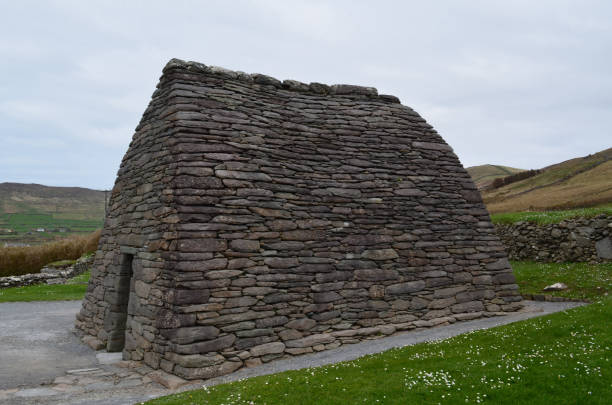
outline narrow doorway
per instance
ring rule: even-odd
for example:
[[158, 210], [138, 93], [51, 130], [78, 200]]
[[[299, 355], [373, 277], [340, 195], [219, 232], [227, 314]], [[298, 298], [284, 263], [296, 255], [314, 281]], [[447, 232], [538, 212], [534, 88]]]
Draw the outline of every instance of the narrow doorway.
[[110, 306], [106, 321], [106, 329], [109, 333], [107, 347], [107, 352], [118, 352], [122, 351], [125, 345], [126, 324], [127, 320], [130, 295], [132, 280], [133, 270], [132, 268], [134, 256], [131, 254], [122, 254], [120, 270], [117, 276], [115, 284], [115, 294], [112, 295]]

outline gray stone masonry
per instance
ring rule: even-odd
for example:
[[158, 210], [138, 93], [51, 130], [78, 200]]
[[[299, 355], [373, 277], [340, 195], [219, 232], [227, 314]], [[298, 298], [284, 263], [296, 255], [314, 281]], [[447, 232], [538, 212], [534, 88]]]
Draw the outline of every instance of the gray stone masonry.
[[150, 367], [188, 379], [207, 379], [276, 359], [325, 350], [401, 331], [516, 311], [523, 305], [506, 254], [473, 182], [449, 146], [414, 110], [400, 104], [396, 96], [378, 95], [375, 88], [278, 80], [261, 74], [247, 74], [174, 59], [168, 63], [118, 171], [87, 294], [75, 325], [87, 336], [88, 344], [123, 351], [124, 360], [142, 361]]
[[566, 220], [556, 224], [539, 225], [528, 222], [520, 222], [513, 224], [496, 224], [496, 232], [504, 244], [511, 259], [516, 260], [531, 260], [545, 262], [604, 262], [612, 260], [612, 217], [603, 214], [593, 218], [578, 218]]

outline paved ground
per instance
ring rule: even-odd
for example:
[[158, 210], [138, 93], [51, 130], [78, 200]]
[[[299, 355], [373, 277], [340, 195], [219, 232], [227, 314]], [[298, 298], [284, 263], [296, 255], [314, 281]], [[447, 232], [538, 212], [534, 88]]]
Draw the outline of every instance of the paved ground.
[[[77, 302], [34, 303], [0, 304], [0, 403], [17, 404], [86, 404], [101, 405], [130, 404], [179, 391], [201, 387], [204, 382], [200, 381], [174, 389], [167, 389], [156, 382], [172, 383], [172, 377], [162, 376], [147, 367], [135, 362], [120, 362], [116, 354], [96, 353], [71, 334], [74, 317], [81, 304]], [[336, 349], [268, 363], [257, 367], [242, 369], [233, 374], [206, 381], [207, 386], [254, 376], [274, 373], [287, 370], [324, 365], [357, 358], [369, 354], [430, 340], [443, 339], [474, 330], [493, 327], [572, 308], [582, 304], [525, 301], [527, 305], [524, 311], [506, 316], [480, 319], [427, 329], [406, 332], [387, 337], [351, 345], [342, 346]]]
[[0, 304], [0, 390], [23, 385], [34, 385], [53, 381], [55, 377], [65, 374], [65, 370], [91, 367], [97, 364], [95, 352], [81, 343], [72, 332], [75, 316], [82, 304], [77, 301], [58, 301], [56, 302], [25, 302]]

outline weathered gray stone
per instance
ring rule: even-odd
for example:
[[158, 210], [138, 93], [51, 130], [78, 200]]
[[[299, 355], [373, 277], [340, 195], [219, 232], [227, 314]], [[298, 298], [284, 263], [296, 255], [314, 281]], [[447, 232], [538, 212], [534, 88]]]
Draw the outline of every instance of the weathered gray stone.
[[286, 324], [289, 320], [286, 316], [275, 316], [277, 317], [272, 317], [260, 319], [259, 318], [256, 322], [256, 326], [259, 328], [265, 328], [281, 326]]
[[215, 173], [216, 176], [222, 178], [227, 178], [244, 180], [263, 181], [271, 181], [272, 179], [267, 175], [263, 173], [249, 172], [245, 172], [229, 170], [216, 170]]
[[342, 299], [343, 297], [339, 294], [333, 291], [327, 291], [329, 292], [314, 293], [313, 296], [313, 301], [316, 303], [323, 303], [337, 301]]
[[511, 268], [509, 263], [508, 260], [504, 258], [492, 263], [486, 265], [486, 269], [489, 270], [502, 270]]
[[398, 258], [399, 256], [395, 250], [388, 248], [389, 249], [366, 250], [361, 254], [362, 258], [380, 261], [385, 260], [389, 260]]
[[239, 239], [237, 240], [232, 240], [230, 243], [230, 248], [237, 251], [242, 252], [257, 252], [260, 248], [260, 242], [255, 240], [247, 240]]
[[305, 331], [313, 328], [317, 323], [316, 321], [308, 318], [301, 318], [290, 321], [285, 325], [289, 328]]
[[316, 335], [311, 335], [304, 338], [285, 342], [286, 347], [291, 348], [298, 348], [311, 347], [320, 344], [325, 344], [333, 342], [336, 339], [330, 334], [314, 334]]
[[420, 291], [425, 288], [425, 282], [422, 280], [415, 281], [403, 283], [400, 283], [391, 285], [386, 288], [386, 295], [395, 295], [408, 294]]
[[242, 362], [236, 361], [230, 361], [220, 364], [207, 367], [193, 368], [186, 368], [178, 365], [174, 368], [174, 372], [179, 376], [188, 379], [208, 379], [231, 373], [242, 366]]
[[452, 312], [456, 313], [473, 312], [484, 311], [484, 306], [482, 302], [480, 301], [469, 301], [471, 302], [467, 302], [454, 305], [451, 308]]
[[356, 280], [379, 281], [392, 280], [397, 279], [398, 275], [397, 271], [393, 270], [373, 269], [364, 269], [362, 270], [355, 270], [354, 274]]
[[220, 364], [225, 361], [224, 357], [218, 354], [210, 354], [202, 355], [198, 354], [188, 355], [182, 355], [174, 353], [166, 353], [165, 358], [183, 367], [190, 368], [205, 367], [213, 365]]
[[168, 301], [176, 305], [197, 304], [203, 304], [208, 302], [210, 295], [209, 290], [195, 290], [179, 289], [169, 290]]
[[213, 326], [194, 326], [192, 327], [184, 327], [172, 329], [163, 329], [160, 331], [162, 336], [175, 343], [182, 344], [186, 344], [194, 342], [209, 340], [213, 339], [219, 335], [219, 329]]
[[180, 387], [189, 383], [189, 381], [187, 381], [174, 375], [166, 373], [160, 370], [158, 370], [148, 374], [147, 377], [169, 389], [174, 390]]
[[612, 259], [612, 240], [610, 237], [606, 237], [596, 242], [595, 245], [598, 257], [602, 259], [608, 259], [608, 260]]
[[277, 290], [271, 287], [248, 287], [243, 290], [244, 295], [258, 296], [262, 296], [277, 291]]
[[256, 357], [260, 357], [265, 355], [270, 354], [282, 353], [285, 348], [285, 344], [281, 342], [272, 342], [253, 347], [249, 350], [252, 356]]
[[258, 301], [257, 299], [252, 297], [247, 296], [245, 297], [240, 297], [228, 298], [224, 305], [225, 308], [245, 307], [249, 307], [253, 305]]
[[449, 298], [438, 299], [433, 301], [429, 303], [429, 308], [434, 309], [441, 309], [446, 308], [456, 302], [456, 299], [453, 297]]
[[288, 258], [272, 257], [268, 257], [264, 259], [264, 263], [268, 266], [272, 268], [288, 268], [295, 267], [299, 265], [299, 261], [295, 258]]
[[235, 342], [236, 338], [234, 335], [227, 335], [213, 340], [202, 342], [198, 342], [184, 345], [180, 344], [173, 345], [172, 348], [173, 351], [179, 354], [195, 354], [202, 353], [215, 352], [221, 350], [231, 346]]
[[210, 252], [223, 251], [227, 249], [227, 243], [225, 240], [221, 240], [209, 238], [205, 239], [195, 239], [185, 240], [181, 241], [178, 245], [178, 249], [183, 252]]
[[325, 235], [325, 231], [315, 230], [296, 230], [290, 231], [283, 232], [281, 236], [283, 240], [298, 241], [306, 241], [319, 240], [324, 239]]
[[303, 337], [303, 334], [297, 330], [293, 329], [285, 329], [280, 332], [279, 331], [279, 336], [283, 341], [290, 340], [294, 340]]

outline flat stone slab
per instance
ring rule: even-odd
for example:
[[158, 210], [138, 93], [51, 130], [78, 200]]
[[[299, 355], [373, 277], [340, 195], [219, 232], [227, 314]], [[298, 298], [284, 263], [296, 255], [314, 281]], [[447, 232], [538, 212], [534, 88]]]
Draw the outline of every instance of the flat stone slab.
[[[18, 369], [12, 370], [22, 379], [11, 389], [0, 390], [0, 402], [9, 404], [30, 405], [43, 403], [47, 404], [100, 405], [132, 404], [177, 392], [199, 388], [252, 377], [305, 368], [321, 366], [354, 359], [398, 347], [402, 347], [427, 341], [444, 339], [478, 329], [485, 329], [573, 308], [585, 304], [572, 302], [552, 302], [524, 301], [526, 305], [525, 309], [510, 315], [459, 322], [448, 325], [405, 332], [382, 338], [344, 346], [323, 352], [308, 354], [288, 359], [277, 360], [254, 367], [241, 369], [234, 373], [205, 381], [192, 381], [182, 386], [183, 380], [150, 369], [136, 362], [119, 361], [104, 365], [99, 363], [98, 357], [109, 361], [116, 358], [116, 353], [98, 353], [97, 357], [95, 352], [75, 338], [72, 344], [85, 348], [87, 361], [93, 360], [94, 364], [79, 370], [62, 362], [70, 359], [58, 359], [57, 369], [62, 370], [62, 378], [57, 378], [55, 384], [40, 387], [36, 381], [31, 382], [27, 380], [28, 376]], [[67, 311], [73, 311], [72, 317], [63, 324], [67, 331], [71, 330], [73, 318], [81, 305], [63, 301], [56, 309], [65, 306]], [[169, 389], [161, 385], [165, 382], [174, 389]], [[53, 345], [56, 340], [50, 339], [47, 344]], [[4, 304], [0, 304], [0, 314], [3, 309]], [[30, 309], [41, 309], [33, 305]], [[7, 364], [0, 362], [0, 368]], [[21, 351], [28, 351], [24, 346]], [[22, 317], [29, 317], [21, 313]]]
[[96, 357], [100, 365], [101, 364], [113, 364], [122, 361], [122, 353], [120, 352], [115, 352], [111, 353], [105, 352], [101, 352], [96, 354]]

